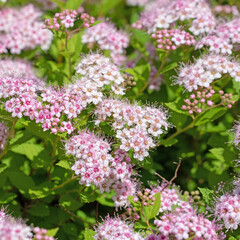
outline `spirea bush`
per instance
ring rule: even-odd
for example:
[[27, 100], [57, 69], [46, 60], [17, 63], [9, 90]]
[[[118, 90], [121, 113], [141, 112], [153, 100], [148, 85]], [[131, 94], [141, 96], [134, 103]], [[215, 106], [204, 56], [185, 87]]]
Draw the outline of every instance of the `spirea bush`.
[[98, 0], [1, 0], [0, 5], [0, 211], [0, 240], [197, 240], [240, 240], [240, 30], [240, 2], [236, 0]]

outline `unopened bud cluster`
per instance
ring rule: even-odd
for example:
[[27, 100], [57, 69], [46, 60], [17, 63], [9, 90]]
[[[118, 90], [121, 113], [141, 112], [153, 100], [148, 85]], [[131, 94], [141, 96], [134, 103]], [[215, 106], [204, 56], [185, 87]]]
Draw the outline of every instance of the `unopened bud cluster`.
[[[189, 114], [200, 113], [205, 109], [211, 107], [215, 106], [216, 104], [212, 99], [212, 97], [216, 94], [217, 94], [215, 90], [210, 86], [207, 88], [199, 87], [196, 91], [195, 89], [190, 96], [191, 97], [184, 100], [185, 104], [186, 105], [182, 105], [182, 110], [187, 110]], [[236, 103], [232, 100], [232, 96], [233, 97], [231, 93], [224, 93], [224, 91], [220, 90], [218, 92], [221, 100], [219, 104], [225, 106], [227, 106], [227, 108], [231, 108], [233, 103]]]
[[166, 29], [162, 30], [157, 30], [153, 35], [152, 33], [152, 38], [156, 39], [157, 44], [157, 48], [162, 49], [171, 50], [175, 50], [182, 45], [187, 45], [189, 46], [195, 44], [195, 40], [193, 36], [189, 33], [183, 30], [175, 29], [171, 29], [169, 30]]
[[[56, 30], [56, 31], [70, 28], [74, 26], [74, 23], [77, 19], [78, 12], [74, 10], [68, 10], [68, 9], [60, 13], [57, 13], [55, 14], [53, 19], [46, 19], [45, 21], [45, 25], [43, 25], [43, 28], [46, 28], [52, 30]], [[86, 28], [90, 27], [90, 24], [93, 24], [95, 20], [94, 17], [89, 16], [87, 13], [82, 13], [80, 17], [80, 18], [83, 22], [83, 26]]]

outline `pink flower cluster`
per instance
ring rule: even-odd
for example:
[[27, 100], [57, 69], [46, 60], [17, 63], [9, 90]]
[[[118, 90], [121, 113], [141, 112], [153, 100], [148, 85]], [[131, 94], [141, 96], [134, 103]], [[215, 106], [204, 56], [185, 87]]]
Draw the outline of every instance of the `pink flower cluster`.
[[228, 42], [233, 44], [238, 43], [240, 43], [240, 27], [239, 25], [240, 21], [240, 17], [238, 17], [234, 19], [233, 20], [219, 25], [216, 30], [216, 35], [221, 38]]
[[8, 128], [6, 124], [2, 122], [0, 122], [0, 150], [3, 150], [5, 147], [7, 141], [8, 135]]
[[163, 29], [169, 28], [174, 24], [180, 21], [180, 26], [182, 21], [187, 20], [191, 20], [191, 25], [189, 29], [194, 35], [197, 35], [205, 33], [211, 33], [214, 29], [216, 25], [216, 20], [206, 0], [195, 0], [191, 1], [187, 0], [173, 0], [166, 4], [158, 4], [158, 0], [155, 5], [153, 4], [146, 8], [143, 12], [140, 18], [137, 22], [133, 24], [133, 27], [140, 29], [147, 29], [149, 33], [154, 33], [158, 29]]
[[168, 239], [179, 240], [188, 239], [190, 238], [194, 240], [217, 240], [219, 239], [216, 232], [216, 227], [214, 223], [200, 215], [198, 215], [194, 212], [190, 213], [183, 213], [176, 212], [170, 213], [164, 215], [158, 220], [154, 220], [154, 223], [157, 227], [160, 233], [159, 235], [161, 240], [170, 240]]
[[99, 224], [95, 230], [96, 234], [94, 237], [95, 240], [143, 240], [143, 239], [139, 234], [134, 232], [133, 227], [133, 226], [123, 221], [118, 217], [110, 218], [112, 217], [107, 216], [103, 222], [104, 223]]
[[124, 88], [120, 86], [124, 83], [124, 79], [121, 75], [119, 68], [110, 61], [110, 59], [103, 56], [99, 54], [91, 54], [93, 55], [88, 55], [82, 59], [76, 66], [76, 73], [80, 74], [80, 77], [76, 76], [76, 83], [70, 87], [71, 91], [75, 89], [79, 92], [84, 92], [89, 101], [95, 104], [99, 103], [102, 99], [103, 96], [102, 91], [104, 91], [104, 87], [109, 84], [113, 93], [117, 95], [124, 95]]
[[[74, 82], [63, 88], [55, 89], [51, 86], [47, 87], [44, 82], [36, 78], [33, 74], [30, 65], [20, 61], [12, 62], [10, 60], [6, 60], [6, 69], [5, 66], [5, 60], [2, 60], [3, 65], [0, 77], [0, 98], [6, 99], [4, 106], [6, 110], [11, 113], [13, 117], [21, 118], [23, 116], [28, 116], [31, 120], [35, 120], [36, 123], [41, 123], [44, 131], [49, 130], [55, 134], [58, 132], [67, 132], [69, 135], [74, 129], [72, 125], [72, 120], [77, 117], [86, 106], [90, 103], [97, 104], [102, 101], [104, 88], [107, 84], [111, 86], [113, 93], [118, 94], [124, 94], [123, 89], [120, 85], [124, 80], [121, 75], [118, 68], [110, 62], [110, 60], [98, 54], [85, 56], [76, 68], [77, 72], [82, 75], [77, 76]], [[23, 69], [24, 74], [21, 73]]]
[[129, 39], [128, 35], [122, 32], [117, 30], [113, 24], [106, 22], [102, 22], [86, 30], [85, 34], [82, 37], [82, 41], [84, 44], [88, 43], [89, 47], [93, 44], [97, 44], [101, 50], [108, 50], [111, 52], [111, 56], [115, 64], [120, 65], [122, 65], [125, 60], [126, 60], [125, 53], [125, 48], [127, 48], [129, 44]]
[[218, 91], [219, 96], [221, 101], [216, 104], [213, 100], [212, 101], [214, 95], [215, 99], [217, 96], [217, 94], [210, 85], [208, 88], [199, 87], [197, 90], [193, 90], [193, 93], [189, 96], [191, 97], [186, 99], [183, 101], [187, 104], [180, 107], [184, 110], [188, 110], [189, 114], [197, 113], [201, 113], [204, 110], [208, 108], [213, 106], [220, 105], [226, 106], [230, 109], [235, 102], [235, 101], [232, 100], [232, 94], [225, 93], [221, 90]]
[[32, 65], [29, 62], [19, 58], [20, 59], [16, 58], [14, 60], [10, 58], [6, 58], [4, 59], [0, 59], [0, 72], [8, 74], [8, 75], [12, 73], [16, 74], [20, 76], [22, 75], [30, 77], [35, 77], [35, 73], [34, 73]]
[[[182, 199], [183, 197], [177, 187], [166, 187], [165, 183], [164, 185], [163, 183], [162, 185], [152, 189], [152, 194], [156, 194], [157, 192], [161, 192], [161, 206], [159, 211], [159, 215], [160, 213], [176, 212], [184, 212], [189, 213], [193, 212], [193, 208], [190, 202], [183, 201]], [[177, 208], [174, 207], [178, 206], [177, 207]]]
[[166, 183], [163, 183], [162, 185], [152, 189], [152, 194], [161, 191], [161, 207], [159, 213], [162, 213], [160, 218], [154, 221], [154, 223], [158, 228], [159, 233], [157, 234], [156, 239], [167, 240], [171, 239], [178, 240], [188, 239], [192, 237], [193, 240], [201, 240], [199, 239], [211, 240], [218, 239], [216, 232], [218, 230], [216, 225], [212, 222], [207, 219], [203, 216], [197, 214], [192, 205], [191, 202], [185, 201], [184, 202], [183, 197], [177, 187], [166, 187]]
[[17, 240], [21, 239], [28, 240], [32, 240], [32, 231], [31, 227], [27, 226], [21, 219], [15, 219], [7, 214], [3, 208], [0, 211], [0, 234], [1, 240]]
[[33, 229], [34, 235], [34, 239], [39, 240], [54, 240], [54, 238], [46, 235], [47, 233], [47, 229], [42, 229], [38, 227], [36, 227]]
[[195, 43], [195, 41], [194, 36], [193, 36], [189, 33], [183, 30], [175, 29], [171, 29], [169, 30], [166, 29], [162, 30], [157, 30], [152, 36], [153, 39], [156, 39], [157, 44], [157, 48], [162, 49], [171, 50], [175, 50], [179, 47], [183, 45], [189, 45], [187, 46], [194, 45]]
[[26, 6], [19, 9], [15, 8], [7, 8], [0, 10], [0, 27], [1, 35], [0, 33], [1, 38], [0, 43], [0, 53], [7, 53], [8, 48], [12, 54], [20, 54], [22, 50], [33, 49], [40, 45], [43, 50], [47, 50], [51, 44], [52, 38], [52, 34], [49, 30], [44, 30], [41, 28], [42, 24], [40, 20], [41, 12], [34, 7], [32, 4]]
[[240, 81], [240, 67], [239, 63], [231, 60], [228, 57], [219, 55], [207, 55], [198, 59], [194, 64], [184, 66], [180, 71], [178, 76], [177, 83], [184, 86], [190, 92], [199, 88], [197, 87], [203, 87], [208, 88], [213, 81], [213, 80], [218, 79], [228, 74], [233, 78], [235, 78], [235, 81]]
[[[74, 10], [68, 10], [68, 9], [60, 13], [55, 13], [54, 17], [51, 21], [51, 19], [46, 19], [45, 21], [45, 25], [42, 26], [42, 28], [46, 28], [52, 30], [57, 30], [55, 31], [71, 28], [74, 26], [74, 22], [79, 19], [76, 17], [78, 16], [78, 12]], [[87, 13], [82, 13], [80, 17], [80, 18], [83, 22], [83, 26], [87, 28], [90, 27], [90, 24], [93, 24], [95, 20], [94, 17], [89, 16]]]
[[155, 146], [153, 137], [159, 137], [164, 131], [168, 129], [169, 125], [167, 122], [167, 118], [166, 114], [160, 108], [146, 107], [141, 107], [137, 105], [132, 105], [127, 102], [123, 101], [110, 99], [106, 99], [98, 105], [95, 114], [97, 114], [98, 118], [96, 122], [97, 125], [106, 120], [110, 121], [113, 128], [116, 132], [116, 137], [120, 142], [120, 148], [127, 152], [132, 149], [134, 153], [134, 158], [135, 158], [141, 161], [147, 156], [149, 155], [149, 149]]
[[228, 193], [224, 194], [216, 200], [216, 204], [214, 210], [214, 214], [217, 221], [223, 221], [225, 228], [229, 230], [230, 229], [237, 229], [240, 224], [240, 202], [239, 187], [237, 193], [239, 194], [232, 194]]
[[206, 46], [209, 47], [208, 51], [218, 54], [227, 54], [231, 55], [232, 54], [232, 50], [233, 46], [227, 41], [224, 38], [218, 37], [214, 35], [208, 35], [208, 36], [201, 38], [201, 40], [196, 43], [195, 49], [200, 49]]
[[120, 207], [128, 204], [128, 195], [134, 195], [136, 191], [136, 186], [135, 182], [131, 179], [132, 173], [132, 166], [130, 162], [130, 159], [125, 152], [119, 149], [114, 152], [113, 156], [109, 153], [111, 149], [110, 145], [107, 141], [89, 132], [83, 131], [70, 138], [65, 145], [66, 153], [75, 156], [77, 160], [72, 167], [72, 169], [76, 175], [80, 175], [80, 179], [79, 183], [88, 186], [92, 184], [99, 188], [101, 193], [110, 191], [110, 189], [115, 189], [117, 195], [113, 197], [116, 207]]

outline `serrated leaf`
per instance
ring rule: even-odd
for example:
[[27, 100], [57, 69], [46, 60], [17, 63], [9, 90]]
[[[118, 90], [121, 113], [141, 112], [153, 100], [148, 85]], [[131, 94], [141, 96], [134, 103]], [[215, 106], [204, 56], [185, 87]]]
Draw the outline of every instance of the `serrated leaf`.
[[60, 228], [53, 228], [55, 229], [51, 229], [47, 230], [47, 231], [46, 235], [52, 237], [54, 237], [57, 233], [59, 229]]
[[195, 122], [195, 126], [199, 126], [208, 122], [214, 121], [215, 120], [220, 117], [224, 114], [226, 113], [227, 109], [224, 107], [218, 107], [214, 108], [202, 113], [197, 116], [197, 120]]
[[202, 195], [204, 200], [207, 204], [209, 204], [212, 198], [211, 199], [211, 195], [215, 192], [214, 191], [207, 188], [202, 188], [198, 187], [198, 188]]
[[11, 149], [13, 152], [21, 154], [26, 156], [31, 160], [35, 159], [33, 158], [39, 155], [38, 154], [45, 148], [42, 145], [38, 144], [25, 142], [25, 143], [18, 145], [13, 146]]
[[0, 173], [4, 172], [7, 168], [7, 167], [8, 166], [3, 163], [1, 163], [0, 166]]
[[11, 202], [18, 196], [14, 193], [8, 193], [7, 191], [7, 193], [3, 191], [0, 191], [0, 204], [6, 204]]
[[30, 208], [26, 211], [30, 214], [34, 216], [40, 217], [44, 217], [49, 215], [50, 214], [49, 207], [45, 204], [41, 203], [37, 203], [39, 204], [36, 204], [30, 207]]
[[164, 67], [160, 72], [160, 74], [162, 74], [171, 70], [177, 67], [179, 65], [175, 62], [173, 63], [172, 63]]
[[155, 217], [158, 213], [160, 209], [161, 205], [161, 193], [159, 192], [154, 195], [155, 199], [154, 203], [153, 205], [145, 206], [143, 210], [145, 217], [149, 220]]
[[71, 169], [71, 168], [68, 161], [66, 160], [63, 160], [59, 161], [56, 165], [66, 169]]
[[223, 154], [224, 154], [224, 148], [213, 148], [209, 150], [217, 159], [223, 162], [225, 161]]
[[86, 228], [84, 232], [84, 240], [94, 240], [94, 235], [96, 235], [95, 231], [94, 231], [91, 229]]
[[17, 171], [13, 171], [8, 173], [8, 177], [12, 184], [17, 188], [26, 192], [29, 192], [27, 191], [35, 186], [35, 184], [33, 180], [30, 176], [25, 175], [23, 172]]

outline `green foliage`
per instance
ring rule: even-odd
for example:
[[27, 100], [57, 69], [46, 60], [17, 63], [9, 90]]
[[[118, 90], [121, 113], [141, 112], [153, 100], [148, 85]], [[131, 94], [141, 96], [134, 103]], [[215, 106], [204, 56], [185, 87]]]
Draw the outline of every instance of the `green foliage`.
[[143, 210], [144, 216], [149, 220], [155, 217], [158, 213], [160, 209], [161, 205], [161, 193], [159, 192], [154, 195], [155, 199], [154, 204], [152, 205], [145, 206]]

